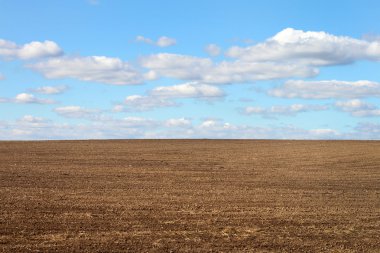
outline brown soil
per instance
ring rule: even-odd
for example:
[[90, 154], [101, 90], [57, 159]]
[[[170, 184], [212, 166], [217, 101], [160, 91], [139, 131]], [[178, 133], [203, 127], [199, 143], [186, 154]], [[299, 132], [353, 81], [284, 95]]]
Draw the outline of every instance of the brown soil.
[[380, 142], [370, 141], [263, 141], [231, 140], [134, 140], [130, 141], [60, 141], [38, 142], [0, 142], [0, 251], [5, 252], [380, 252]]

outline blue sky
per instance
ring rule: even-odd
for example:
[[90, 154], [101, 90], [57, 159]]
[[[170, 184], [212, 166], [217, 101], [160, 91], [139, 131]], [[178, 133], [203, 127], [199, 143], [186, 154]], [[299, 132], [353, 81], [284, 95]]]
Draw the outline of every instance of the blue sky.
[[0, 140], [45, 139], [142, 138], [254, 138], [305, 139], [380, 139], [380, 26], [380, 3], [376, 1], [213, 1], [115, 1], [98, 0], [36, 1], [0, 0]]

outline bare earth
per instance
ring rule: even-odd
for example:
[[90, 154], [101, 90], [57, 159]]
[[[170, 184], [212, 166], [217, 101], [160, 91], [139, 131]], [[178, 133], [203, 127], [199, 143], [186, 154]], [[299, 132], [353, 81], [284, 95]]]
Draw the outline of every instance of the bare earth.
[[130, 141], [60, 141], [38, 142], [0, 142], [0, 252], [380, 252], [380, 142], [372, 141], [259, 141], [237, 140], [134, 140]]

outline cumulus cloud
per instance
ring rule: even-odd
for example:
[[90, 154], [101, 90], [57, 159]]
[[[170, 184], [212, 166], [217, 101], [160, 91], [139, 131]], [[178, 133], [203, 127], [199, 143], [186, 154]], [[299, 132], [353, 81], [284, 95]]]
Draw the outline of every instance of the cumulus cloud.
[[34, 129], [42, 129], [50, 125], [51, 121], [41, 117], [38, 117], [30, 115], [26, 115], [16, 121], [16, 126], [13, 130], [16, 132], [12, 132], [16, 135], [27, 135], [35, 133]]
[[380, 97], [380, 83], [364, 80], [357, 81], [353, 82], [332, 80], [316, 81], [293, 80], [289, 80], [281, 87], [269, 90], [268, 94], [272, 96], [288, 98], [320, 99], [339, 98], [352, 98], [375, 97]]
[[177, 85], [169, 86], [162, 86], [154, 88], [150, 93], [153, 96], [157, 97], [176, 98], [219, 98], [225, 96], [224, 92], [219, 88], [211, 85], [195, 83], [196, 82], [186, 83]]
[[98, 110], [94, 109], [90, 109], [84, 108], [80, 106], [66, 106], [64, 107], [58, 107], [54, 109], [54, 112], [63, 117], [68, 118], [88, 119], [92, 119], [101, 112]]
[[17, 94], [14, 98], [1, 98], [0, 96], [0, 103], [10, 103], [29, 104], [52, 104], [56, 103], [56, 101], [49, 99], [44, 99], [35, 97], [33, 94], [25, 93], [19, 93], [21, 94]]
[[23, 140], [27, 139], [31, 140], [35, 139], [39, 140], [52, 139], [104, 139], [117, 138], [122, 139], [129, 138], [133, 139], [140, 138], [146, 138], [148, 129], [152, 133], [158, 127], [163, 125], [161, 122], [146, 118], [132, 117], [128, 117], [121, 119], [103, 119], [90, 121], [85, 124], [81, 123], [59, 123], [30, 115], [26, 115], [20, 119], [13, 121], [0, 121], [0, 140]]
[[203, 71], [201, 81], [212, 84], [225, 84], [238, 83], [253, 82], [261, 80], [268, 80], [295, 77], [311, 77], [315, 76], [319, 73], [318, 69], [300, 65], [292, 64], [282, 64], [267, 62], [246, 62], [238, 60], [238, 61], [229, 62], [225, 61], [220, 62], [208, 71]]
[[31, 89], [32, 92], [34, 92], [38, 93], [51, 95], [54, 94], [60, 94], [64, 92], [68, 89], [68, 86], [64, 85], [59, 85], [61, 86], [45, 86], [39, 87], [35, 89]]
[[290, 125], [286, 126], [269, 127], [232, 124], [219, 119], [204, 119], [200, 123], [196, 124], [185, 118], [174, 118], [161, 121], [147, 118], [137, 117], [128, 117], [120, 119], [102, 119], [94, 121], [90, 121], [86, 124], [68, 123], [58, 123], [38, 117], [27, 115], [22, 118], [15, 121], [0, 121], [0, 139], [4, 140], [37, 139], [104, 139], [117, 138], [121, 139], [130, 138], [134, 139], [139, 138], [213, 138], [236, 139], [380, 139], [380, 124], [374, 123], [362, 122], [352, 128], [354, 130], [347, 132], [341, 132], [331, 128], [321, 128], [305, 129]]
[[205, 51], [211, 56], [217, 56], [221, 53], [221, 49], [218, 45], [214, 44], [210, 44], [205, 47]]
[[182, 128], [184, 127], [186, 128], [191, 126], [192, 124], [192, 123], [189, 119], [181, 118], [172, 118], [174, 119], [170, 119], [166, 120], [165, 125], [165, 126], [170, 127], [178, 127]]
[[263, 117], [272, 118], [270, 117], [283, 116], [293, 116], [299, 113], [312, 111], [316, 111], [327, 110], [329, 106], [323, 105], [317, 105], [297, 104], [294, 104], [290, 105], [277, 105], [266, 108], [265, 108], [259, 106], [255, 106], [257, 107], [251, 106], [245, 107], [242, 111], [243, 114], [250, 115], [260, 115]]
[[138, 42], [155, 45], [159, 47], [167, 47], [175, 45], [177, 43], [176, 39], [165, 36], [162, 36], [157, 39], [157, 41], [155, 41], [149, 38], [140, 35], [138, 36], [137, 36], [135, 40]]
[[14, 99], [11, 99], [8, 101], [16, 103], [29, 104], [52, 104], [56, 102], [54, 100], [37, 98], [32, 94], [25, 93], [21, 93], [17, 95], [16, 96]]
[[[150, 80], [162, 77], [174, 78], [182, 80], [195, 81], [213, 84], [220, 84], [254, 82], [260, 80], [266, 80], [296, 77], [312, 77], [319, 74], [319, 67], [323, 66], [347, 64], [361, 60], [380, 61], [380, 41], [370, 41], [343, 36], [338, 36], [323, 32], [297, 30], [292, 28], [287, 28], [261, 43], [246, 47], [232, 47], [225, 54], [233, 59], [214, 62], [208, 58], [203, 58], [186, 55], [162, 53], [140, 58], [140, 64], [148, 70], [146, 78]], [[210, 44], [205, 49], [212, 57], [220, 54], [220, 48], [214, 44]]]
[[124, 106], [120, 104], [116, 104], [118, 105], [114, 105], [111, 111], [114, 112], [123, 112], [124, 110]]
[[358, 99], [352, 99], [354, 100], [342, 101], [338, 101], [334, 104], [338, 109], [343, 111], [345, 112], [349, 112], [352, 116], [359, 117], [371, 117], [380, 116], [380, 109], [376, 106]]
[[366, 33], [368, 34], [364, 34], [362, 37], [362, 39], [370, 42], [377, 42], [375, 41], [379, 42], [380, 40], [380, 36], [379, 34], [371, 33]]
[[171, 46], [176, 44], [176, 40], [175, 39], [164, 36], [163, 36], [158, 39], [156, 44], [160, 47], [166, 47]]
[[223, 122], [222, 120], [206, 119], [207, 120], [202, 121], [198, 127], [200, 129], [205, 130], [214, 130], [218, 131], [223, 130], [237, 130], [237, 127], [227, 122]]
[[[188, 81], [194, 81], [209, 84], [223, 84], [253, 82], [260, 80], [266, 80], [296, 77], [304, 78], [319, 75], [319, 66], [346, 64], [361, 60], [371, 60], [376, 61], [380, 60], [380, 42], [376, 40], [368, 40], [351, 38], [346, 36], [338, 36], [320, 31], [305, 31], [288, 28], [281, 31], [265, 41], [251, 46], [243, 47], [231, 47], [226, 54], [234, 59], [214, 62], [210, 59], [186, 55], [163, 53], [142, 57], [139, 64], [147, 70], [145, 74], [140, 74], [132, 65], [117, 58], [112, 58], [103, 56], [73, 57], [66, 56], [49, 59], [28, 65], [30, 68], [41, 73], [47, 78], [74, 78], [84, 81], [97, 82], [118, 85], [124, 85], [141, 83], [145, 80], [154, 80], [161, 77], [173, 78]], [[61, 55], [62, 51], [56, 43], [51, 41], [33, 42], [19, 46], [12, 42], [0, 39], [0, 57], [9, 58], [32, 59], [49, 56], [56, 56]], [[155, 41], [140, 35], [136, 37], [136, 41], [152, 44], [163, 47], [172, 45], [176, 43], [175, 39], [163, 36]], [[216, 44], [211, 44], [206, 47], [206, 51], [212, 56], [220, 55], [220, 49]]]
[[97, 138], [101, 139], [118, 138], [124, 139], [129, 138], [217, 138], [254, 139], [327, 139], [344, 138], [342, 134], [332, 129], [314, 129], [308, 130], [292, 126], [280, 127], [265, 127], [242, 125], [235, 125], [222, 120], [210, 119], [206, 119], [195, 125], [189, 120], [185, 118], [174, 118], [161, 121], [147, 118], [137, 117], [128, 117], [121, 119], [112, 119], [91, 121], [86, 124], [66, 123], [56, 123], [32, 116], [28, 116], [14, 122], [0, 122], [0, 139], [92, 139]]
[[141, 35], [137, 35], [135, 40], [137, 41], [135, 42], [140, 42], [150, 44], [154, 44], [154, 41], [152, 39], [145, 37]]
[[120, 120], [114, 120], [113, 123], [122, 127], [130, 128], [151, 127], [157, 127], [160, 123], [155, 120], [147, 118], [139, 117], [126, 117]]
[[338, 136], [339, 132], [333, 129], [325, 128], [321, 129], [313, 129], [309, 130], [309, 132], [311, 135], [316, 137], [321, 136]]
[[351, 111], [364, 110], [373, 109], [374, 107], [374, 105], [368, 103], [358, 99], [352, 99], [354, 100], [343, 101], [339, 101], [335, 103], [335, 105], [345, 111]]
[[73, 78], [85, 81], [102, 83], [116, 85], [121, 85], [138, 84], [142, 82], [140, 74], [129, 64], [117, 58], [113, 58], [102, 56], [97, 56], [81, 57], [62, 57], [50, 59], [29, 65], [30, 68], [43, 74], [47, 78], [51, 79], [64, 78]]
[[151, 110], [162, 107], [169, 107], [178, 106], [181, 104], [177, 102], [176, 103], [175, 99], [182, 98], [190, 98], [206, 100], [214, 99], [219, 98], [225, 96], [224, 92], [220, 89], [214, 86], [204, 84], [192, 83], [186, 83], [177, 85], [169, 86], [160, 86], [155, 88], [148, 92], [148, 95], [135, 95], [127, 96], [123, 103], [123, 104], [116, 105], [113, 109], [114, 112], [137, 111], [144, 111]]
[[149, 70], [149, 76], [158, 78], [159, 76], [165, 77], [202, 82], [210, 84], [223, 84], [234, 83], [251, 82], [259, 80], [264, 80], [290, 77], [294, 76], [301, 77], [310, 77], [318, 74], [318, 70], [311, 67], [292, 64], [281, 64], [266, 62], [247, 62], [238, 60], [230, 62], [225, 61], [215, 64], [208, 58], [202, 58], [185, 55], [163, 53], [144, 57], [140, 59], [140, 64]]
[[47, 121], [41, 117], [37, 117], [30, 115], [25, 115], [18, 121], [22, 122], [35, 123], [41, 123]]
[[18, 45], [11, 41], [0, 39], [0, 57], [7, 59], [17, 59], [28, 60], [40, 58], [58, 56], [63, 54], [62, 50], [55, 42], [47, 40], [43, 42], [35, 41], [22, 45]]
[[206, 70], [210, 69], [213, 65], [212, 60], [205, 58], [201, 58], [192, 56], [175, 54], [163, 53], [148, 56], [140, 58], [140, 62], [142, 66], [149, 69], [153, 73], [157, 76], [162, 76], [181, 79], [190, 80], [197, 80], [201, 79], [202, 73]]
[[339, 132], [332, 129], [312, 129], [308, 130], [292, 126], [278, 127], [265, 127], [242, 125], [237, 125], [226, 122], [222, 120], [206, 119], [197, 126], [193, 127], [192, 131], [186, 131], [191, 136], [198, 136], [198, 138], [211, 138], [244, 139], [336, 139], [342, 136]]
[[279, 62], [295, 62], [304, 65], [321, 66], [345, 64], [351, 63], [358, 60], [367, 60], [376, 61], [380, 60], [380, 41], [369, 41], [351, 38], [344, 36], [337, 36], [321, 31], [304, 31], [291, 28], [287, 28], [278, 33], [264, 42], [248, 47], [233, 47], [228, 50], [226, 54], [231, 57], [245, 61], [254, 62], [272, 61]]
[[121, 111], [132, 111], [130, 110], [145, 111], [150, 110], [162, 107], [167, 107], [178, 106], [178, 103], [163, 98], [152, 96], [130, 95], [132, 96], [127, 96], [124, 101], [124, 106], [115, 108], [114, 109]]
[[359, 138], [361, 139], [380, 140], [380, 124], [378, 123], [364, 122], [360, 122], [359, 124], [354, 127], [354, 132], [350, 134], [349, 133], [349, 138], [355, 139]]

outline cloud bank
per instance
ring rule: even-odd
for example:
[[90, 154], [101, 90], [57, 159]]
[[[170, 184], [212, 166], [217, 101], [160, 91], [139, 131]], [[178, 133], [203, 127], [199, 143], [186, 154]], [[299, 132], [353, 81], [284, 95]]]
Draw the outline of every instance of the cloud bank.
[[322, 31], [318, 32], [297, 30], [292, 28], [286, 28], [264, 42], [248, 47], [233, 47], [228, 50], [226, 54], [230, 57], [239, 59], [244, 61], [255, 62], [266, 62], [270, 61], [281, 62], [292, 62], [303, 65], [322, 66], [348, 64], [360, 60], [380, 61], [380, 41], [369, 41], [356, 39], [345, 36], [336, 36]]

